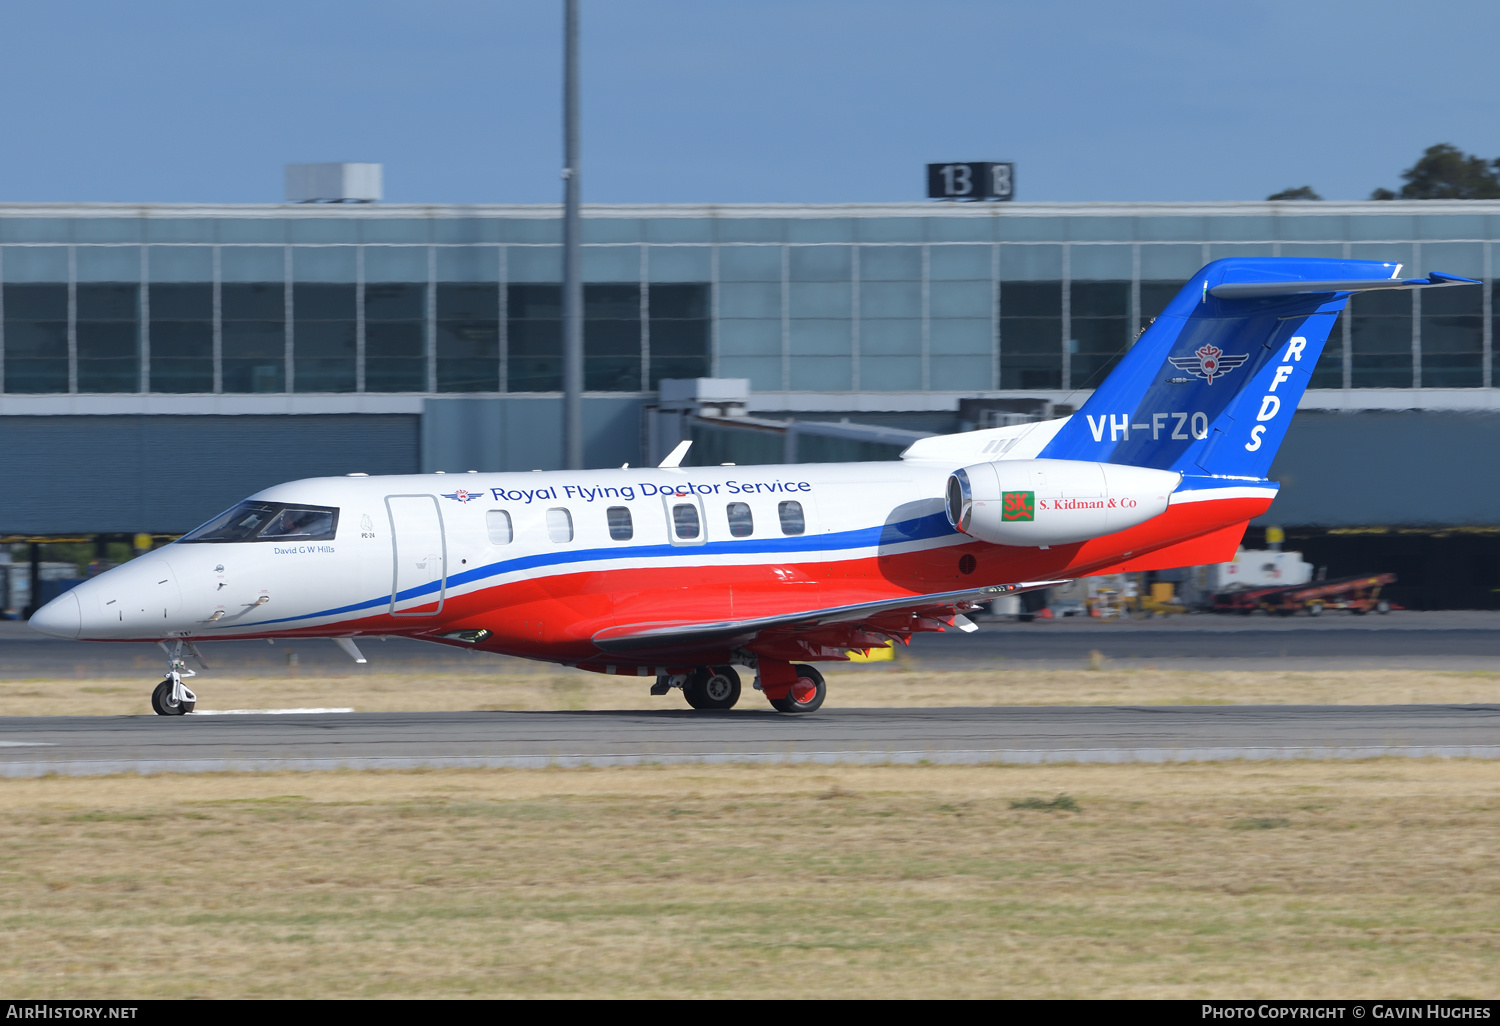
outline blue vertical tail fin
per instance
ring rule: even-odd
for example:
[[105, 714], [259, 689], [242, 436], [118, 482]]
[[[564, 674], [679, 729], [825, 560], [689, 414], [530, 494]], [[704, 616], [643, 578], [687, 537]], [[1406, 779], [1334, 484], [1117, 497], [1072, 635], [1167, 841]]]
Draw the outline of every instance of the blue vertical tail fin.
[[1285, 258], [1230, 258], [1209, 263], [1183, 288], [1096, 391], [1040, 453], [1040, 457], [1124, 464], [1176, 471], [1185, 475], [1264, 480], [1337, 318], [1352, 293], [1480, 283], [1437, 273], [1421, 279], [1398, 279], [1399, 264], [1368, 261]]

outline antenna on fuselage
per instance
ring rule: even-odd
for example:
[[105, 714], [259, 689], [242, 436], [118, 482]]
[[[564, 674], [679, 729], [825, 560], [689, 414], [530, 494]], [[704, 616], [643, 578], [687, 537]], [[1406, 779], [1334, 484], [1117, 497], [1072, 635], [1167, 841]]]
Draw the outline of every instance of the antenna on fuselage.
[[676, 468], [680, 466], [683, 459], [692, 444], [692, 439], [682, 441], [658, 464], [658, 468]]

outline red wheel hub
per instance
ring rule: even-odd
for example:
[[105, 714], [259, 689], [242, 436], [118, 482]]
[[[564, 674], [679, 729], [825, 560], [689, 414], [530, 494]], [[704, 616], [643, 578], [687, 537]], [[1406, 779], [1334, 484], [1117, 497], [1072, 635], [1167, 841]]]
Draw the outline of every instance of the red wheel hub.
[[799, 704], [805, 704], [810, 701], [816, 696], [817, 690], [816, 682], [806, 677], [799, 677], [791, 686], [791, 697]]

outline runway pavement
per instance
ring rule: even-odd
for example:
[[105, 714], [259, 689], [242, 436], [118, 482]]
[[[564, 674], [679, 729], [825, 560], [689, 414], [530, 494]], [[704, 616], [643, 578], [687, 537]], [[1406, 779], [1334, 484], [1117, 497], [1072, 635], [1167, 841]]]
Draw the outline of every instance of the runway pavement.
[[989, 622], [974, 634], [928, 634], [915, 637], [910, 652], [917, 660], [941, 669], [976, 668], [989, 665], [1047, 668], [1078, 665], [1096, 650], [1119, 668], [1156, 667], [1183, 670], [1316, 670], [1361, 668], [1500, 671], [1500, 613], [1485, 611], [1397, 612], [1386, 615], [1362, 615], [1328, 611], [1318, 618], [1197, 614], [1147, 620], [1098, 621], [1080, 617], [1026, 624], [1013, 621]]
[[127, 773], [476, 767], [608, 766], [659, 763], [929, 763], [1154, 762], [1254, 759], [1417, 757], [1500, 758], [1500, 705], [1465, 706], [1023, 707], [895, 709], [833, 709], [807, 715], [784, 715], [757, 708], [731, 711], [379, 713], [153, 717], [0, 718], [0, 775], [17, 777]]
[[[1085, 664], [1094, 649], [1123, 669], [1151, 665], [1174, 669], [1343, 669], [1365, 667], [1462, 670], [1500, 670], [1500, 612], [1407, 612], [1361, 616], [1329, 611], [1317, 619], [1194, 615], [1144, 621], [1096, 621], [1081, 617], [1028, 623], [993, 619], [981, 620], [978, 633], [919, 634], [903, 655], [919, 667], [936, 669], [1077, 667]], [[360, 667], [328, 640], [205, 643], [202, 648], [215, 673], [266, 675], [286, 672], [288, 660], [295, 657], [299, 674], [546, 672], [548, 665], [402, 639], [358, 641], [369, 662]], [[0, 679], [159, 678], [164, 668], [164, 654], [154, 644], [70, 642], [47, 638], [16, 622], [0, 623]]]

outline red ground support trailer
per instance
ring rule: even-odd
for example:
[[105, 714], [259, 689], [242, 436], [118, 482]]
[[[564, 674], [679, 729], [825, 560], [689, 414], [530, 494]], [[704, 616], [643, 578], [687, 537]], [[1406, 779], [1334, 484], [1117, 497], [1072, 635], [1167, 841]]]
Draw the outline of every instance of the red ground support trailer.
[[1212, 611], [1248, 615], [1258, 610], [1281, 615], [1293, 615], [1302, 609], [1312, 616], [1320, 615], [1325, 608], [1345, 609], [1356, 614], [1362, 614], [1372, 611], [1383, 614], [1393, 608], [1389, 602], [1380, 598], [1380, 589], [1396, 581], [1396, 574], [1384, 573], [1375, 575], [1362, 575], [1287, 587], [1249, 589], [1215, 595]]

